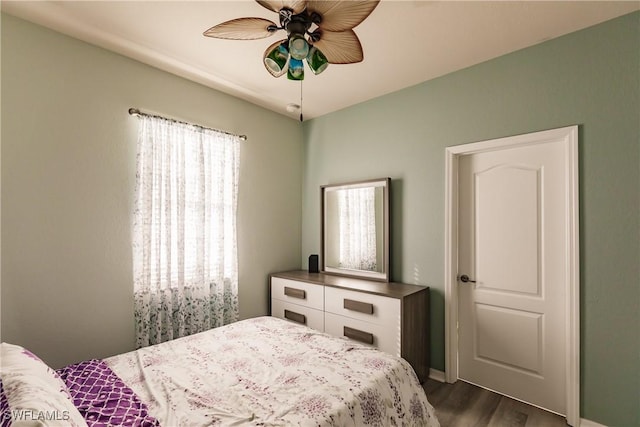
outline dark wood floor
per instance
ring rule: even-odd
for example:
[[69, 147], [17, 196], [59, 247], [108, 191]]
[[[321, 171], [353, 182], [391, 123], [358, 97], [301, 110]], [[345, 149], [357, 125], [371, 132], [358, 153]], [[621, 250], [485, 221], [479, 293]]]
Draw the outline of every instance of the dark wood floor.
[[559, 416], [504, 396], [492, 392], [461, 381], [452, 384], [442, 383], [428, 379], [423, 385], [429, 401], [434, 407], [438, 418], [442, 427], [567, 427], [566, 420]]

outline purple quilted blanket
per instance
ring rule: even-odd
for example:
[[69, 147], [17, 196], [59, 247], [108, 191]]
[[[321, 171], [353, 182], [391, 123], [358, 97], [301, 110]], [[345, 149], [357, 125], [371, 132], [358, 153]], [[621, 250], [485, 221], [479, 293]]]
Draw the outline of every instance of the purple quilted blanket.
[[0, 427], [11, 427], [11, 415], [7, 399], [2, 386], [2, 381], [0, 381]]
[[74, 404], [85, 419], [90, 427], [107, 426], [159, 426], [159, 422], [148, 414], [147, 408], [133, 391], [101, 360], [90, 360], [67, 366], [57, 371], [65, 382], [71, 394]]

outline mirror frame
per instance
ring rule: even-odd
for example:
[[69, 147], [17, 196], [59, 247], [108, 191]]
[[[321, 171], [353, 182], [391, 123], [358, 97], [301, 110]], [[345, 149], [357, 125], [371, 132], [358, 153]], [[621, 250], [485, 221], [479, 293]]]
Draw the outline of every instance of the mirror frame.
[[[389, 253], [390, 245], [390, 211], [389, 207], [390, 197], [391, 177], [382, 178], [352, 182], [337, 184], [322, 185], [320, 188], [321, 198], [320, 202], [321, 210], [321, 258], [320, 271], [323, 273], [341, 276], [354, 277], [385, 282], [389, 282], [390, 274], [390, 257]], [[383, 217], [382, 221], [383, 231], [383, 254], [382, 258], [383, 266], [383, 272], [374, 272], [363, 270], [342, 269], [335, 267], [329, 267], [325, 265], [326, 255], [325, 234], [327, 229], [325, 216], [326, 198], [327, 191], [335, 191], [341, 189], [359, 188], [370, 186], [368, 185], [382, 187], [383, 191]]]

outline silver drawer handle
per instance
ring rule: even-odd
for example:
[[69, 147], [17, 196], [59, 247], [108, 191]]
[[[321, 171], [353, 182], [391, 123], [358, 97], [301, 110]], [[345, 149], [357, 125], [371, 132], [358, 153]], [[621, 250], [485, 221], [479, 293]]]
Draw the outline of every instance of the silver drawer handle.
[[296, 313], [285, 309], [284, 312], [284, 317], [289, 320], [302, 324], [306, 325], [306, 316], [302, 314]]
[[344, 336], [351, 339], [371, 345], [373, 344], [374, 338], [373, 334], [362, 331], [345, 326], [344, 325], [343, 330]]
[[348, 310], [355, 311], [367, 314], [373, 314], [374, 310], [373, 304], [347, 299], [343, 299], [343, 307]]
[[303, 290], [294, 288], [286, 287], [284, 289], [284, 294], [291, 297], [301, 299], [306, 299], [306, 292]]

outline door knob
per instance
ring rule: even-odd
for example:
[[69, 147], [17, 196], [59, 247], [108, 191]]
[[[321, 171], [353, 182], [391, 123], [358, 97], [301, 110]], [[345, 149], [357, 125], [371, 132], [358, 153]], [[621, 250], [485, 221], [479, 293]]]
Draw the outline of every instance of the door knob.
[[476, 283], [476, 281], [474, 280], [472, 280], [465, 274], [461, 275], [458, 279], [464, 283]]

